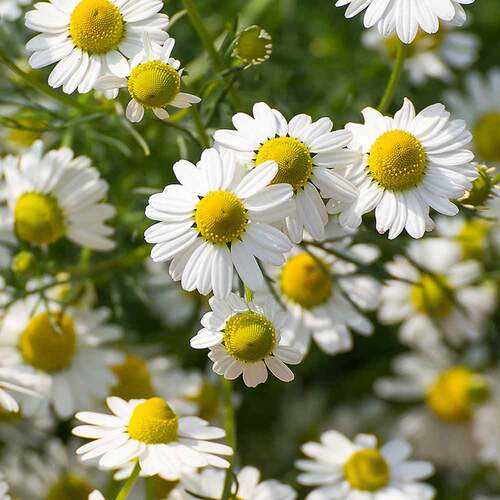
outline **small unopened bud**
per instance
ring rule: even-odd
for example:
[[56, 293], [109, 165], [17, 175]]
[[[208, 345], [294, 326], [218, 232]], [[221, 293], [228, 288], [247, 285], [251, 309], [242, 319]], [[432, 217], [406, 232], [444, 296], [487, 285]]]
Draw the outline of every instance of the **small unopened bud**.
[[257, 25], [253, 25], [240, 31], [236, 38], [234, 46], [233, 55], [235, 57], [245, 65], [258, 65], [268, 60], [272, 53], [272, 37], [264, 29]]
[[11, 267], [12, 271], [16, 274], [23, 275], [27, 275], [31, 274], [34, 270], [36, 262], [35, 257], [31, 252], [25, 251], [20, 251], [12, 260]]
[[481, 164], [478, 168], [479, 177], [473, 182], [471, 190], [460, 200], [464, 205], [468, 205], [476, 207], [484, 205], [492, 193], [493, 184], [493, 180], [491, 176], [492, 170]]

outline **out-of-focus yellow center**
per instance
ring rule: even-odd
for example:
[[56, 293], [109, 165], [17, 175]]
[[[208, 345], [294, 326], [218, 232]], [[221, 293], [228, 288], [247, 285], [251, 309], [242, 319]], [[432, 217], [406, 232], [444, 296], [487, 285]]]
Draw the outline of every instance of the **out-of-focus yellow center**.
[[247, 213], [242, 201], [238, 197], [231, 193], [226, 191], [214, 191], [209, 193], [199, 201], [196, 207], [194, 218], [197, 229], [203, 238], [207, 241], [214, 244], [226, 244], [241, 237], [244, 233], [248, 222]]
[[14, 424], [21, 420], [22, 416], [22, 412], [20, 411], [8, 411], [0, 405], [0, 424], [4, 423], [7, 424]]
[[40, 139], [47, 126], [47, 122], [42, 120], [29, 118], [21, 118], [17, 120], [21, 128], [12, 128], [7, 136], [7, 141], [15, 145], [23, 147], [30, 147], [36, 140]]
[[485, 114], [478, 119], [475, 125], [473, 133], [475, 147], [479, 157], [485, 161], [497, 162], [500, 161], [500, 112], [494, 112]]
[[198, 393], [188, 398], [188, 399], [196, 404], [198, 408], [198, 416], [207, 421], [212, 421], [218, 413], [220, 398], [218, 387], [214, 384], [208, 381], [204, 381], [200, 390]]
[[171, 409], [167, 402], [158, 397], [154, 397], [136, 406], [132, 414], [128, 427], [128, 433], [132, 439], [148, 444], [166, 444], [172, 442], [177, 438], [178, 426], [178, 417], [175, 412]]
[[118, 380], [117, 384], [111, 388], [111, 394], [119, 397], [125, 400], [138, 399], [145, 399], [152, 398], [155, 394], [155, 392], [150, 374], [145, 360], [137, 356], [128, 354], [122, 363], [112, 366], [112, 370]]
[[25, 362], [38, 369], [50, 373], [54, 373], [59, 372], [67, 368], [71, 363], [75, 355], [77, 347], [76, 336], [73, 320], [66, 314], [50, 314], [44, 312], [36, 315], [32, 318], [20, 336], [19, 347], [22, 357]]
[[481, 259], [485, 248], [485, 243], [490, 230], [492, 226], [492, 223], [488, 221], [480, 219], [471, 219], [466, 221], [456, 237], [462, 249], [463, 257], [466, 259]]
[[332, 282], [328, 272], [328, 267], [320, 261], [311, 256], [309, 253], [304, 252], [290, 258], [282, 267], [280, 278], [280, 285], [281, 293], [288, 299], [306, 309], [311, 309], [323, 304], [329, 299], [332, 294]]
[[427, 274], [421, 274], [420, 283], [413, 286], [411, 290], [411, 299], [415, 309], [419, 312], [430, 316], [443, 317], [447, 316], [453, 307], [453, 303], [450, 296], [452, 291], [447, 281], [445, 276], [435, 276]]
[[429, 389], [426, 396], [426, 401], [428, 406], [435, 415], [441, 419], [450, 422], [460, 422], [468, 420], [471, 416], [475, 405], [479, 404], [487, 400], [490, 395], [490, 388], [485, 378], [464, 367], [458, 367], [452, 368], [445, 372], [441, 373]]
[[313, 162], [309, 148], [303, 142], [291, 137], [278, 137], [270, 139], [261, 146], [257, 153], [255, 160], [255, 165], [257, 166], [267, 161], [274, 160], [278, 165], [279, 171], [272, 182], [273, 184], [282, 183], [288, 183], [296, 190], [303, 188], [308, 181], [312, 174], [313, 168]]
[[272, 322], [263, 315], [250, 311], [234, 314], [226, 323], [224, 330], [223, 342], [228, 352], [236, 359], [243, 362], [256, 362], [265, 358], [271, 354], [275, 346], [276, 340], [276, 331]]
[[395, 130], [384, 133], [374, 143], [370, 151], [368, 163], [368, 169], [373, 179], [382, 187], [391, 191], [403, 191], [408, 190], [418, 185], [425, 173], [427, 165], [427, 155], [420, 141], [415, 136], [405, 131], [399, 130]]
[[46, 500], [87, 500], [90, 494], [94, 489], [87, 481], [71, 474], [64, 477], [52, 485], [47, 493]]
[[354, 453], [349, 459], [344, 466], [344, 471], [346, 479], [352, 488], [357, 490], [374, 492], [383, 488], [389, 483], [390, 477], [390, 471], [387, 463], [379, 451], [375, 449], [363, 449]]
[[116, 5], [109, 0], [82, 0], [74, 9], [70, 17], [69, 34], [75, 45], [84, 51], [93, 54], [104, 54], [116, 49], [124, 38], [126, 32], [124, 19]]
[[247, 28], [239, 33], [235, 44], [234, 55], [238, 58], [245, 64], [257, 64], [263, 62], [269, 58], [272, 51], [272, 41], [270, 35], [260, 27], [255, 25]]

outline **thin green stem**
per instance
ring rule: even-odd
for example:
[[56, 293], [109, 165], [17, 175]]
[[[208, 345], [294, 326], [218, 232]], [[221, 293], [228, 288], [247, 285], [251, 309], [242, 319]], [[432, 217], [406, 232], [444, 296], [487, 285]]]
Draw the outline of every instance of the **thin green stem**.
[[237, 443], [236, 440], [236, 429], [235, 414], [233, 404], [233, 390], [232, 381], [224, 379], [223, 382], [223, 394], [224, 416], [224, 424], [226, 435], [227, 443], [233, 450], [233, 455], [230, 461], [230, 467], [227, 469], [225, 479], [222, 497], [221, 500], [229, 500], [231, 495], [231, 490], [233, 482], [233, 475], [234, 457], [236, 450]]
[[137, 462], [129, 478], [125, 482], [121, 489], [116, 496], [115, 500], [126, 500], [138, 477], [140, 472], [140, 467], [139, 462]]
[[199, 112], [196, 106], [192, 106], [191, 111], [193, 119], [194, 124], [198, 134], [199, 142], [203, 148], [209, 147], [210, 141], [209, 137], [204, 126]]
[[394, 96], [394, 94], [400, 79], [404, 65], [405, 60], [408, 52], [409, 45], [399, 42], [396, 60], [390, 77], [388, 83], [381, 101], [377, 109], [382, 113], [386, 112], [390, 105]]

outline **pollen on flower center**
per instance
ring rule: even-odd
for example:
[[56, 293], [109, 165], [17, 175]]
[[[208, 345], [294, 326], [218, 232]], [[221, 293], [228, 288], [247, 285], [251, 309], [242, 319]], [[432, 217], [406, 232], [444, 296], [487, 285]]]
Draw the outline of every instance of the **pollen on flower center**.
[[500, 161], [500, 112], [495, 112], [491, 113], [488, 113], [480, 117], [477, 121], [473, 133], [475, 146], [478, 154], [484, 161]]
[[295, 303], [306, 309], [311, 309], [325, 303], [330, 297], [332, 293], [332, 282], [328, 273], [327, 266], [313, 258], [310, 254], [304, 252], [290, 258], [282, 267], [280, 278], [280, 283], [281, 293], [290, 300]]
[[117, 48], [125, 35], [125, 23], [123, 17], [118, 8], [111, 0], [82, 0], [74, 9], [71, 15], [69, 27], [69, 34], [75, 45], [84, 51], [93, 54], [105, 54]]
[[162, 398], [154, 397], [136, 406], [129, 421], [128, 432], [131, 438], [146, 444], [166, 444], [172, 442], [177, 438], [178, 428], [178, 416]]
[[236, 359], [243, 362], [256, 362], [265, 358], [271, 354], [275, 346], [276, 340], [276, 331], [271, 321], [261, 314], [251, 311], [234, 314], [226, 323], [224, 330], [223, 341], [228, 352]]
[[360, 490], [373, 492], [382, 489], [389, 483], [390, 477], [390, 472], [389, 467], [384, 458], [378, 450], [366, 448], [353, 453], [344, 466], [344, 471], [346, 479], [352, 488]]
[[420, 282], [411, 288], [411, 300], [416, 310], [421, 313], [439, 317], [444, 317], [448, 315], [452, 309], [453, 305], [450, 295], [452, 291], [447, 281], [445, 276], [434, 276], [427, 274], [421, 274]]
[[432, 384], [427, 393], [426, 398], [427, 405], [436, 416], [443, 420], [451, 422], [460, 422], [468, 420], [471, 416], [475, 405], [484, 402], [489, 398], [490, 390], [487, 381], [479, 375], [464, 367], [454, 367], [440, 374], [436, 381]]
[[128, 82], [128, 89], [130, 94], [133, 98], [144, 106], [151, 108], [161, 108], [166, 106], [176, 97], [180, 90], [180, 77], [178, 71], [169, 64], [161, 61], [149, 61], [135, 67], [130, 74]]
[[278, 165], [279, 170], [272, 183], [289, 183], [295, 191], [304, 187], [312, 174], [313, 168], [313, 162], [309, 148], [303, 142], [291, 137], [277, 137], [269, 140], [263, 144], [256, 154], [255, 163], [257, 166], [267, 161], [271, 160], [275, 161]]
[[427, 155], [420, 141], [413, 135], [405, 131], [398, 130], [394, 130], [385, 133], [379, 137], [374, 143], [370, 151], [368, 163], [368, 168], [372, 177], [380, 186], [391, 191], [404, 191], [415, 187], [421, 180], [425, 173], [427, 165]]
[[46, 311], [36, 315], [32, 318], [20, 336], [19, 345], [20, 352], [24, 361], [37, 369], [50, 373], [54, 373], [59, 372], [65, 369], [71, 364], [76, 352], [76, 335], [73, 320], [66, 314], [55, 313], [50, 315]]
[[137, 356], [128, 354], [125, 358], [122, 363], [118, 364], [112, 366], [112, 370], [118, 380], [115, 386], [112, 387], [111, 394], [119, 397], [125, 400], [138, 399], [147, 399], [154, 396], [155, 392], [149, 371], [146, 362], [141, 358]]
[[207, 241], [214, 244], [225, 244], [230, 242], [239, 238], [244, 234], [248, 221], [245, 208], [242, 202], [238, 197], [231, 193], [226, 191], [214, 191], [209, 193], [199, 201], [196, 207], [194, 218], [197, 229], [203, 238]]
[[14, 223], [16, 235], [21, 240], [33, 244], [50, 244], [60, 239], [64, 234], [64, 216], [56, 200], [51, 196], [34, 192], [30, 192], [20, 196], [16, 203], [14, 210]]
[[90, 494], [94, 489], [88, 482], [76, 476], [70, 474], [62, 478], [51, 486], [46, 497], [46, 500], [87, 500]]

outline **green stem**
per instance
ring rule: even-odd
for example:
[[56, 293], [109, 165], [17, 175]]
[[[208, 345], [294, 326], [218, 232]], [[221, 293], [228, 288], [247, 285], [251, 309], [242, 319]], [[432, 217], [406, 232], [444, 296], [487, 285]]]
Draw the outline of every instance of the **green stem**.
[[140, 467], [139, 462], [137, 462], [129, 478], [125, 482], [121, 489], [116, 496], [115, 500], [126, 500], [138, 477], [140, 472]]
[[210, 141], [209, 137], [204, 126], [198, 110], [196, 106], [192, 106], [191, 111], [195, 127], [197, 131], [199, 142], [203, 148], [209, 147]]
[[386, 112], [389, 107], [391, 103], [397, 86], [401, 76], [404, 65], [405, 60], [408, 52], [409, 45], [399, 42], [396, 60], [390, 77], [385, 91], [381, 101], [377, 109], [382, 113]]
[[224, 415], [224, 424], [226, 435], [227, 443], [233, 450], [233, 455], [230, 460], [230, 467], [227, 469], [225, 479], [222, 497], [221, 500], [229, 500], [231, 495], [231, 489], [233, 481], [233, 474], [234, 458], [236, 450], [236, 428], [235, 415], [233, 405], [233, 392], [232, 381], [224, 379], [223, 382], [223, 393]]

